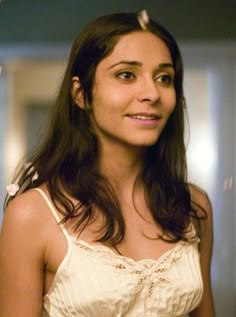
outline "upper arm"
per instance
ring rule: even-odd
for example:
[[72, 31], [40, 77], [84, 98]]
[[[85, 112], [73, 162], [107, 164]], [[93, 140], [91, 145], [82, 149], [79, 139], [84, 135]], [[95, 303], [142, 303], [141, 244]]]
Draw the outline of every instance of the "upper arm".
[[41, 311], [43, 288], [43, 261], [44, 247], [43, 242], [44, 240], [41, 227], [41, 220], [39, 215], [36, 210], [33, 194], [25, 194], [18, 198], [14, 199], [7, 209], [4, 216], [0, 239], [0, 317], [37, 317], [41, 316]]
[[206, 213], [206, 217], [200, 221], [201, 229], [200, 254], [200, 260], [201, 270], [204, 288], [203, 297], [200, 306], [196, 309], [189, 315], [192, 317], [203, 317], [201, 316], [214, 317], [214, 309], [212, 293], [210, 273], [211, 269], [211, 261], [213, 241], [213, 228], [212, 209], [211, 204], [207, 195], [201, 191], [195, 188], [192, 188], [192, 199], [197, 205], [194, 206], [196, 210], [196, 206], [198, 205], [201, 207], [197, 207], [197, 212], [198, 210], [201, 215], [202, 213], [200, 209], [202, 208]]

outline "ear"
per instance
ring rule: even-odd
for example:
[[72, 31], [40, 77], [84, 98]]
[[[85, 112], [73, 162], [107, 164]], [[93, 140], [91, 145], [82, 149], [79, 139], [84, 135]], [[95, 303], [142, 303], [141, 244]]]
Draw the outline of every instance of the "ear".
[[73, 76], [72, 79], [71, 94], [73, 99], [77, 106], [78, 106], [82, 109], [85, 109], [85, 105], [84, 94], [83, 87], [82, 89], [81, 84], [78, 76]]

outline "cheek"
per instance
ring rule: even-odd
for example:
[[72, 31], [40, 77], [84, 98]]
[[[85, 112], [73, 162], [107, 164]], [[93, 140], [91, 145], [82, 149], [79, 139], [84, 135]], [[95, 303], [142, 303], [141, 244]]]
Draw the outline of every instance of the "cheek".
[[122, 98], [118, 93], [111, 90], [106, 87], [107, 88], [102, 91], [101, 89], [94, 92], [93, 96], [92, 109], [92, 116], [94, 121], [98, 126], [110, 123], [117, 119], [117, 115], [121, 113], [122, 111], [120, 106], [122, 103]]
[[100, 89], [95, 91], [93, 95], [93, 105], [92, 105], [95, 112], [99, 111], [109, 111], [107, 110], [114, 111], [122, 111], [123, 108], [128, 104], [130, 99], [128, 93], [129, 92], [124, 93], [112, 87], [106, 87], [102, 90]]

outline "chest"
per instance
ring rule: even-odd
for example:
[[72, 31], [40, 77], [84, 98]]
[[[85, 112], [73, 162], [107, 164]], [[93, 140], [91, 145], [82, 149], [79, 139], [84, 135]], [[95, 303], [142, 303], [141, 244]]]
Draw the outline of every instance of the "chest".
[[[155, 222], [150, 218], [146, 218], [140, 217], [136, 212], [130, 215], [126, 221], [125, 234], [124, 238], [115, 248], [111, 246], [107, 247], [108, 248], [115, 253], [119, 254], [137, 261], [144, 259], [151, 259], [155, 260], [162, 256], [161, 255], [175, 247], [177, 243], [169, 243], [158, 237], [162, 234], [161, 230]], [[66, 254], [68, 247], [66, 239], [60, 227], [56, 226], [53, 231], [52, 237], [49, 241], [47, 253], [47, 272], [53, 277]], [[79, 239], [88, 243], [91, 245], [102, 246], [102, 243], [96, 241], [99, 236], [98, 234], [99, 230], [104, 223], [102, 222], [101, 218], [97, 218], [96, 221], [93, 221], [89, 224], [81, 231], [74, 231], [73, 229], [75, 222], [69, 222], [64, 225], [67, 235], [75, 239]]]
[[[59, 267], [55, 276], [53, 285], [49, 292], [44, 298], [44, 307], [51, 310], [49, 316], [67, 316], [73, 313], [77, 316], [102, 316], [106, 317], [117, 316], [183, 316], [189, 312], [199, 303], [202, 292], [202, 285], [198, 254], [196, 246], [189, 244], [179, 243], [156, 260], [149, 259], [136, 261], [130, 258], [115, 254], [112, 250], [104, 246], [92, 245], [82, 240], [69, 241], [69, 248], [65, 258]], [[66, 314], [60, 315], [61, 310]]]

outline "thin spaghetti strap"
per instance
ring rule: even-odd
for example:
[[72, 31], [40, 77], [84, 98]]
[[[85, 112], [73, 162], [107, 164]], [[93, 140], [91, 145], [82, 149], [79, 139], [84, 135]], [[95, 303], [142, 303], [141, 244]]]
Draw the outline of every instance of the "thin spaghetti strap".
[[44, 199], [52, 213], [57, 222], [61, 228], [66, 237], [66, 238], [70, 240], [70, 237], [67, 231], [62, 223], [61, 222], [60, 224], [61, 220], [54, 207], [52, 203], [47, 196], [43, 190], [39, 188], [35, 188], [32, 190], [35, 190], [39, 192]]

